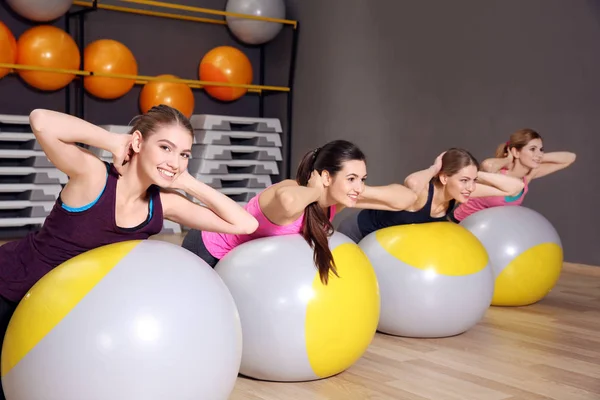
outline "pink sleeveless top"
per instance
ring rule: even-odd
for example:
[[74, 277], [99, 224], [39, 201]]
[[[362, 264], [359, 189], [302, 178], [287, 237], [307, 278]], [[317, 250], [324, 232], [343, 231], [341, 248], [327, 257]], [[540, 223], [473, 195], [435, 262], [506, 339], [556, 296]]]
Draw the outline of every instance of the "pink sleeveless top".
[[[454, 218], [460, 222], [461, 221], [470, 215], [478, 211], [488, 208], [502, 206], [520, 206], [523, 202], [524, 198], [528, 191], [528, 183], [525, 177], [523, 178], [524, 184], [523, 190], [518, 194], [514, 196], [495, 196], [476, 198], [469, 199], [466, 203], [460, 204], [454, 211]], [[507, 169], [504, 169], [499, 172], [506, 174]]]
[[[226, 254], [234, 248], [248, 241], [255, 239], [264, 237], [294, 234], [298, 234], [302, 232], [304, 219], [304, 213], [296, 220], [290, 224], [281, 226], [273, 223], [267, 219], [260, 208], [259, 199], [261, 192], [250, 200], [244, 209], [256, 218], [259, 223], [257, 230], [253, 233], [248, 235], [239, 235], [202, 231], [202, 239], [206, 248], [215, 258], [219, 259], [223, 258]], [[336, 211], [336, 205], [330, 207], [330, 221], [333, 221]]]

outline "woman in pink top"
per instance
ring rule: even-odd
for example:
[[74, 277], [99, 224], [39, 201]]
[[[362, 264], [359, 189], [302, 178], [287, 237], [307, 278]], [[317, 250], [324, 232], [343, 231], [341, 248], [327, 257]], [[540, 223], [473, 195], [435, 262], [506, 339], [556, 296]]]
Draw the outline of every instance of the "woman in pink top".
[[299, 165], [295, 180], [285, 180], [269, 187], [253, 198], [246, 206], [246, 210], [258, 220], [259, 226], [253, 234], [236, 235], [194, 230], [190, 231], [184, 240], [183, 247], [193, 252], [214, 267], [220, 259], [237, 246], [253, 239], [270, 236], [293, 234], [302, 234], [305, 239], [314, 249], [314, 259], [322, 281], [327, 283], [330, 270], [336, 273], [332, 254], [328, 245], [328, 237], [333, 231], [332, 221], [336, 213], [341, 211], [344, 207], [351, 207], [390, 210], [401, 210], [410, 206], [416, 199], [415, 193], [399, 183], [376, 187], [364, 185], [367, 174], [364, 154], [356, 145], [344, 140], [336, 140], [305, 154]]
[[523, 190], [515, 196], [500, 196], [476, 198], [460, 205], [454, 210], [453, 217], [458, 222], [475, 212], [491, 207], [504, 206], [516, 206], [521, 205], [528, 191], [531, 180], [545, 176], [565, 168], [572, 164], [576, 158], [576, 154], [569, 152], [560, 152], [544, 153], [542, 138], [539, 133], [531, 129], [522, 129], [510, 135], [510, 140], [502, 144], [497, 148], [495, 158], [486, 159], [482, 163], [482, 169], [489, 172], [506, 174], [523, 180], [524, 184]]

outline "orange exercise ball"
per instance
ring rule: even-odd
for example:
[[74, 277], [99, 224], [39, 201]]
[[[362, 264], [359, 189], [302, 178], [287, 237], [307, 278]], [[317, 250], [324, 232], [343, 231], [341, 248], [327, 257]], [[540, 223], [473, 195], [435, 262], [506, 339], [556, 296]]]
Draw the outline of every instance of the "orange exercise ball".
[[[50, 25], [38, 25], [27, 30], [20, 36], [17, 42], [17, 63], [20, 64], [60, 69], [78, 70], [80, 66], [80, 52], [73, 38], [63, 30]], [[16, 71], [24, 81], [33, 87], [46, 91], [52, 91], [60, 89], [66, 86], [74, 79], [75, 75], [62, 73], [24, 70], [20, 69]]]
[[[133, 54], [127, 46], [115, 40], [109, 39], [101, 39], [93, 42], [86, 46], [84, 53], [84, 71], [115, 74], [137, 75], [138, 71], [138, 67], [137, 62]], [[131, 90], [135, 83], [135, 79], [129, 79], [98, 76], [86, 76], [84, 79], [84, 88], [91, 94], [102, 99], [115, 99], [121, 97]]]
[[[0, 63], [6, 63], [13, 64], [16, 62], [17, 52], [17, 47], [16, 40], [13, 34], [10, 30], [5, 24], [0, 21]], [[0, 78], [2, 78], [10, 72], [10, 68], [0, 68]]]
[[[209, 51], [202, 59], [199, 68], [199, 76], [201, 81], [222, 82], [241, 84], [251, 84], [253, 76], [253, 70], [249, 59], [242, 51], [230, 46], [219, 46]], [[232, 101], [241, 97], [247, 92], [247, 88], [215, 86], [205, 86], [204, 88], [208, 94], [217, 99], [224, 101]]]
[[[162, 104], [168, 105], [178, 110], [188, 118], [193, 114], [195, 101], [193, 93], [188, 84], [156, 80], [158, 81], [150, 81], [144, 85], [141, 91], [139, 101], [140, 110], [145, 113], [154, 106]], [[173, 75], [166, 74], [164, 75], [159, 75], [158, 78], [163, 78], [178, 79]]]

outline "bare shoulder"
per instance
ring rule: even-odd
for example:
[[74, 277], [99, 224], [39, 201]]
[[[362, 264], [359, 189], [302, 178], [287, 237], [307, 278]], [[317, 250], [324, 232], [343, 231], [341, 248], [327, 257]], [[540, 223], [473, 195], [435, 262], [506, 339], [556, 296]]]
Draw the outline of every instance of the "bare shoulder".
[[261, 194], [261, 200], [269, 202], [274, 197], [278, 190], [285, 187], [298, 186], [297, 182], [291, 179], [287, 179], [272, 185], [266, 188]]
[[99, 197], [106, 185], [109, 171], [107, 164], [97, 158], [95, 162], [93, 160], [85, 165], [85, 173], [73, 175], [60, 193], [61, 200], [65, 205], [76, 208], [85, 206]]

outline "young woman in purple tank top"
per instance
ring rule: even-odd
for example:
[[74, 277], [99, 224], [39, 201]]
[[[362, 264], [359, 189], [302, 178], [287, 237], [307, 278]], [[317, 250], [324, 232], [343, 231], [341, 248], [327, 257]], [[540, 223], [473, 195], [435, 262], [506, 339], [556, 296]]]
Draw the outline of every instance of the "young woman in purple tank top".
[[[100, 246], [122, 241], [147, 238], [160, 232], [163, 226], [163, 218], [195, 228], [234, 234], [249, 234], [258, 226], [257, 220], [231, 199], [192, 177], [187, 171], [187, 167], [193, 141], [193, 130], [187, 118], [176, 109], [161, 104], [136, 118], [129, 135], [112, 133], [73, 116], [52, 111], [37, 109], [30, 113], [30, 124], [37, 140], [53, 165], [70, 178], [41, 229], [20, 240], [10, 242], [0, 247], [0, 343], [16, 305], [31, 287], [49, 271], [72, 257]], [[113, 164], [106, 163], [75, 143], [81, 143], [109, 151], [113, 154]], [[175, 190], [181, 190], [202, 202], [205, 207], [191, 201]]]
[[435, 161], [429, 168], [412, 173], [405, 178], [404, 184], [416, 193], [418, 199], [405, 210], [399, 211], [369, 210], [363, 210], [357, 214], [349, 216], [340, 223], [338, 230], [357, 242], [369, 234], [377, 230], [392, 226], [419, 223], [425, 223], [451, 220], [451, 214], [455, 204], [473, 201], [472, 198], [487, 196], [500, 196], [517, 194], [523, 187], [523, 183], [517, 179], [503, 175], [491, 173], [479, 170], [479, 163], [467, 150], [456, 148], [451, 148], [437, 157]]
[[454, 210], [454, 219], [459, 222], [473, 213], [487, 208], [499, 206], [521, 205], [528, 190], [529, 183], [533, 180], [553, 173], [569, 166], [576, 160], [576, 154], [569, 152], [560, 152], [544, 153], [542, 138], [539, 133], [531, 129], [522, 129], [513, 133], [508, 141], [499, 145], [494, 158], [487, 159], [482, 162], [482, 169], [489, 172], [504, 174], [521, 180], [525, 188], [514, 196], [486, 197], [475, 199], [461, 205]]
[[328, 245], [328, 236], [333, 233], [332, 216], [346, 207], [371, 208], [386, 210], [402, 210], [414, 203], [416, 197], [414, 192], [399, 183], [376, 187], [364, 185], [367, 177], [366, 159], [360, 148], [347, 141], [336, 140], [305, 154], [298, 167], [295, 180], [285, 180], [267, 188], [248, 204], [247, 209], [255, 215], [261, 224], [254, 234], [231, 235], [202, 232], [195, 230], [190, 231], [183, 242], [183, 246], [205, 260], [214, 267], [221, 257], [243, 242], [256, 238], [281, 234], [302, 234], [305, 239], [314, 249], [314, 259], [322, 281], [326, 284], [330, 270], [335, 273], [333, 257]]

